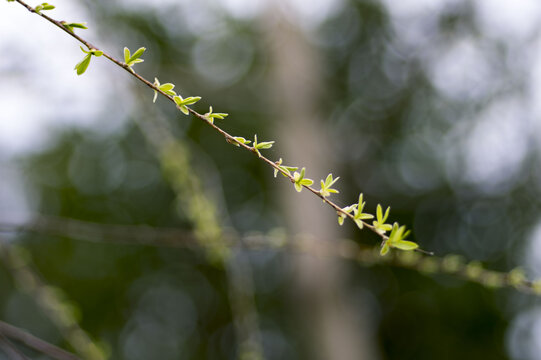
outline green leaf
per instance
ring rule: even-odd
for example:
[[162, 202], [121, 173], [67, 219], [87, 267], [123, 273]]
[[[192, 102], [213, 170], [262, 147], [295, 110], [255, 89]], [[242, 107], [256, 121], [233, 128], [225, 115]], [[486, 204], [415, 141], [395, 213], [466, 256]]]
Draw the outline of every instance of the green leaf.
[[83, 59], [83, 60], [76, 65], [74, 69], [78, 70], [77, 71], [77, 75], [81, 75], [85, 72], [89, 65], [91, 58], [91, 54], [87, 54]]
[[188, 106], [188, 105], [192, 105], [201, 100], [201, 97], [188, 97], [182, 101], [182, 104]]
[[378, 204], [376, 212], [377, 221], [373, 221], [373, 225], [378, 233], [383, 234], [393, 228], [390, 224], [385, 224], [385, 222], [388, 217], [390, 209], [390, 207], [389, 206], [386, 210], [384, 215], [380, 204]]
[[234, 145], [240, 147], [239, 143], [245, 144], [249, 144], [251, 141], [252, 140], [248, 140], [242, 137], [233, 137], [233, 138], [235, 142], [232, 142], [228, 139], [227, 141], [232, 143]]
[[305, 174], [305, 169], [304, 166], [299, 174], [299, 172], [295, 172], [293, 176], [294, 180], [294, 184], [297, 191], [301, 193], [303, 185], [305, 186], [309, 186], [313, 184], [313, 180], [306, 178], [304, 178]]
[[178, 109], [186, 115], [189, 115], [189, 109], [184, 105], [180, 105], [176, 107], [178, 108]]
[[145, 51], [146, 49], [145, 47], [141, 47], [129, 58], [128, 62], [132, 62], [136, 60], [137, 60], [144, 61], [138, 58], [141, 57]]
[[[282, 158], [280, 158], [279, 161], [275, 162], [275, 163], [281, 171], [282, 169], [282, 175], [286, 176], [287, 178], [287, 175], [291, 176], [291, 171], [295, 171], [299, 168], [297, 167], [289, 166], [285, 165], [281, 165], [282, 163]], [[279, 171], [280, 170], [276, 169], [274, 171], [274, 177], [276, 177]]]
[[124, 47], [124, 59], [126, 64], [128, 63], [131, 56], [130, 51], [127, 47]]
[[385, 242], [381, 248], [380, 253], [381, 256], [384, 256], [389, 252], [390, 248], [387, 242]]
[[[153, 85], [158, 88], [160, 87], [160, 85], [159, 81], [155, 76], [155, 79]], [[154, 91], [153, 102], [154, 104], [156, 100], [158, 95], [158, 91], [154, 90], [152, 91]]]
[[70, 27], [74, 28], [87, 29], [88, 29], [86, 25], [88, 23], [84, 22], [82, 23], [70, 23]]
[[391, 246], [393, 247], [401, 250], [405, 250], [405, 251], [417, 249], [419, 247], [417, 243], [412, 242], [410, 241], [403, 240], [396, 242]]
[[335, 189], [331, 188], [331, 186], [340, 178], [338, 177], [333, 180], [332, 174], [329, 174], [325, 180], [325, 181], [321, 180], [320, 182], [321, 186], [320, 192], [321, 196], [326, 197], [331, 195], [331, 193], [339, 193], [339, 191]]
[[405, 231], [406, 227], [404, 226], [399, 226], [399, 224], [395, 222], [392, 227], [392, 230], [387, 242], [390, 247], [395, 248], [406, 251], [411, 250], [417, 249], [419, 247], [416, 243], [409, 241], [404, 240], [409, 233], [409, 231]]
[[55, 8], [56, 7], [47, 3], [43, 3], [41, 4], [36, 6], [34, 10], [36, 13], [40, 14], [40, 11], [45, 10], [51, 10]]
[[268, 149], [272, 147], [275, 141], [270, 141], [266, 142], [262, 142], [257, 144], [256, 148], [259, 149]]
[[86, 22], [80, 23], [70, 23], [63, 21], [59, 22], [69, 31], [73, 33], [74, 32], [74, 28], [87, 29], [88, 29], [86, 26]]
[[177, 108], [181, 110], [184, 114], [189, 115], [189, 110], [186, 105], [190, 105], [195, 103], [201, 99], [201, 97], [189, 97], [185, 99], [183, 99], [181, 95], [177, 95], [173, 97], [173, 99], [177, 105]]
[[[283, 170], [281, 166], [281, 165], [283, 161], [281, 157], [279, 160], [274, 163], [279, 167], [274, 169], [274, 177], [276, 178], [277, 175], [279, 171], [280, 170], [278, 169]], [[212, 112], [212, 108], [211, 106], [211, 110]]]
[[170, 83], [164, 83], [166, 84], [159, 85], [159, 89], [165, 92], [172, 90], [175, 86], [174, 84]]

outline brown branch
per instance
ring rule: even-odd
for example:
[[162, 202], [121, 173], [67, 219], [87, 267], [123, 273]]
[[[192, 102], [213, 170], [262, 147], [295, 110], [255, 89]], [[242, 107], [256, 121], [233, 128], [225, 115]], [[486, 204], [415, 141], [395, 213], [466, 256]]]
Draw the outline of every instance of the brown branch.
[[44, 354], [51, 358], [58, 360], [80, 360], [80, 358], [71, 353], [60, 348], [37, 337], [24, 330], [4, 322], [0, 320], [0, 335], [4, 335], [6, 337], [19, 342], [26, 346]]

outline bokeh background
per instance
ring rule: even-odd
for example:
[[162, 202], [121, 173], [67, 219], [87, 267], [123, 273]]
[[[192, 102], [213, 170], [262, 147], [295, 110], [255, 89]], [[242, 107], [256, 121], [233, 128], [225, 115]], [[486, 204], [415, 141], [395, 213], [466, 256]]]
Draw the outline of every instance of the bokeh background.
[[[54, 306], [62, 306], [109, 359], [119, 359], [511, 359], [541, 359], [541, 309], [537, 298], [506, 289], [491, 289], [444, 274], [429, 275], [384, 264], [374, 266], [280, 250], [233, 248], [224, 263], [206, 247], [175, 248], [151, 244], [116, 244], [119, 237], [128, 242], [137, 235], [129, 232], [106, 236], [98, 231], [82, 242], [73, 225], [72, 236], [5, 230], [7, 224], [23, 224], [34, 219], [74, 219], [104, 224], [143, 226], [148, 231], [164, 228], [182, 231], [173, 242], [213, 229], [238, 239], [255, 234], [279, 235], [291, 241], [308, 238], [327, 242], [346, 237], [362, 244], [378, 246], [377, 237], [350, 224], [339, 227], [334, 213], [305, 191], [298, 194], [290, 184], [249, 153], [229, 145], [200, 120], [182, 115], [164, 98], [152, 104], [152, 92], [102, 57], [93, 59], [85, 75], [78, 77], [72, 67], [84, 56], [75, 40], [15, 3], [0, 2], [0, 217], [2, 242], [17, 249], [26, 264], [61, 301], [44, 308], [37, 296], [17, 283], [17, 270], [4, 260], [0, 269], [0, 319], [72, 351], [78, 351], [55, 321]], [[146, 47], [145, 62], [134, 67], [145, 78], [175, 83], [178, 94], [204, 97], [194, 108], [203, 113], [212, 105], [214, 110], [231, 114], [218, 124], [236, 136], [277, 141], [265, 154], [288, 165], [307, 166], [307, 176], [318, 181], [330, 172], [339, 177], [337, 202], [349, 206], [363, 192], [370, 212], [380, 203], [391, 208], [391, 218], [413, 230], [412, 239], [438, 256], [456, 254], [504, 272], [521, 265], [530, 279], [541, 276], [541, 163], [539, 158], [541, 141], [541, 3], [535, 0], [382, 0], [290, 0], [154, 1], [58, 0], [49, 15], [59, 20], [87, 21], [89, 29], [78, 31], [84, 38], [120, 59], [123, 47]], [[207, 201], [212, 216], [191, 206], [193, 201]]]

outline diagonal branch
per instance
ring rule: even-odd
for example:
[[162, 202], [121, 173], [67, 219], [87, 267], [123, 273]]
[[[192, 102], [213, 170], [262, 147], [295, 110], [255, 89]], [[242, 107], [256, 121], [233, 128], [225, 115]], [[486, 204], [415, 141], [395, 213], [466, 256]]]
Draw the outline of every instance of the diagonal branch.
[[[173, 96], [166, 93], [157, 86], [138, 74], [127, 64], [118, 60], [106, 52], [100, 49], [68, 29], [60, 22], [40, 12], [36, 12], [35, 9], [21, 0], [15, 0], [29, 11], [35, 13], [58, 27], [81, 43], [85, 45], [89, 50], [93, 49], [102, 51], [104, 56], [112, 62], [125, 70], [148, 87], [165, 97], [170, 101], [177, 106]], [[240, 147], [252, 153], [257, 156], [264, 162], [275, 170], [283, 175], [296, 185], [296, 179], [288, 172], [281, 167], [279, 162], [274, 162], [260, 153], [256, 147], [249, 146], [238, 140], [232, 135], [216, 125], [206, 117], [198, 112], [188, 107], [185, 107], [189, 113], [204, 121], [208, 125], [223, 136], [227, 142]], [[346, 217], [357, 223], [362, 223], [363, 227], [368, 228], [382, 238], [382, 245], [388, 241], [390, 237], [380, 231], [373, 225], [362, 220], [356, 219], [354, 215], [326, 197], [322, 195], [320, 191], [309, 185], [303, 184], [298, 185], [305, 188], [320, 199], [342, 217]], [[419, 249], [414, 250], [427, 254], [432, 255], [432, 253]]]
[[60, 360], [80, 360], [80, 358], [71, 353], [45, 341], [35, 336], [24, 330], [4, 322], [0, 320], [0, 338], [3, 337], [18, 341], [26, 346], [44, 354], [53, 359]]

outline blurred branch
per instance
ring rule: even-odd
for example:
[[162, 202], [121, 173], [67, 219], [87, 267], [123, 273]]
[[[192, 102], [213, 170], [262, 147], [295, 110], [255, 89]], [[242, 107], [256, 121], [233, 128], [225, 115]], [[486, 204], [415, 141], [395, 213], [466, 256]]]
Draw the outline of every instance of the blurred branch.
[[[309, 179], [304, 179], [304, 167], [300, 174], [296, 172], [293, 176], [286, 167], [281, 165], [281, 161], [274, 162], [261, 154], [259, 149], [263, 149], [270, 148], [275, 141], [269, 142], [269, 147], [257, 147], [254, 139], [254, 146], [249, 146], [243, 141], [227, 132], [216, 125], [206, 116], [184, 105], [180, 105], [175, 102], [175, 97], [160, 89], [159, 85], [150, 82], [140, 75], [136, 73], [130, 65], [120, 61], [76, 34], [72, 31], [68, 30], [64, 24], [36, 10], [21, 0], [14, 0], [30, 11], [38, 15], [55, 25], [84, 45], [91, 51], [100, 51], [100, 56], [102, 55], [123, 69], [150, 88], [165, 97], [177, 107], [181, 108], [187, 114], [191, 114], [203, 121], [223, 136], [228, 143], [233, 144], [246, 150], [254, 154], [265, 163], [274, 169], [275, 174], [280, 173], [291, 181], [299, 191], [305, 188], [320, 199], [334, 210], [342, 219], [349, 218], [361, 228], [366, 227], [382, 238], [382, 245], [387, 244], [389, 238], [382, 229], [380, 218], [372, 224], [365, 221], [365, 218], [357, 217], [353, 213], [353, 206], [346, 207], [342, 208], [325, 196], [323, 191], [317, 190], [310, 186], [313, 182]], [[362, 214], [361, 198], [359, 202], [359, 215], [369, 215], [367, 214]], [[417, 251], [429, 253], [419, 249], [414, 249]], [[322, 181], [322, 190], [323, 188], [323, 179]], [[385, 218], [387, 217], [388, 213], [386, 213]], [[263, 141], [260, 145], [264, 145]]]
[[17, 349], [14, 344], [12, 344], [1, 332], [0, 335], [0, 349], [2, 349], [9, 359], [16, 360], [28, 360], [28, 358]]
[[24, 249], [20, 247], [13, 246], [0, 237], [0, 258], [7, 269], [11, 274], [18, 288], [31, 296], [44, 311], [44, 312], [56, 326], [69, 344], [84, 358], [90, 360], [103, 360], [105, 357], [101, 350], [78, 324], [73, 314], [73, 306], [67, 302], [60, 289], [44, 284], [40, 277], [30, 266], [31, 258], [30, 254]]
[[24, 330], [4, 322], [0, 320], [0, 336], [18, 341], [26, 346], [44, 354], [51, 358], [58, 360], [79, 360], [80, 358], [71, 353], [68, 352], [35, 336]]
[[192, 232], [170, 228], [154, 228], [146, 226], [120, 225], [109, 225], [51, 216], [40, 216], [33, 217], [33, 218], [27, 222], [20, 224], [12, 224], [0, 221], [0, 232], [11, 233], [25, 232], [56, 236], [63, 236], [93, 242], [103, 242], [104, 240], [109, 243], [149, 245], [156, 246], [179, 247], [194, 247], [198, 245]]
[[[409, 269], [428, 275], [441, 273], [447, 274], [491, 288], [511, 287], [520, 292], [541, 296], [541, 279], [533, 281], [527, 280], [521, 269], [515, 269], [509, 272], [499, 272], [486, 269], [477, 261], [466, 261], [458, 255], [448, 255], [444, 257], [428, 256], [413, 252], [395, 252], [383, 257], [379, 255], [379, 246], [374, 247], [364, 246], [348, 239], [338, 239], [331, 242], [305, 237], [296, 237], [290, 241], [284, 233], [271, 233], [265, 234], [251, 234], [240, 237], [231, 233], [223, 235], [223, 242], [232, 248], [243, 248], [253, 251], [282, 251], [286, 253], [299, 253], [322, 257], [330, 256], [356, 262], [362, 266], [369, 266], [386, 264]], [[123, 244], [132, 244], [199, 249], [200, 247], [192, 233], [171, 228], [154, 228], [125, 225], [107, 225], [56, 217], [39, 216], [24, 224], [12, 224], [0, 221], [0, 232], [10, 233], [25, 232], [68, 237], [78, 240], [106, 243]], [[83, 233], [78, 233], [76, 229], [81, 229]]]

